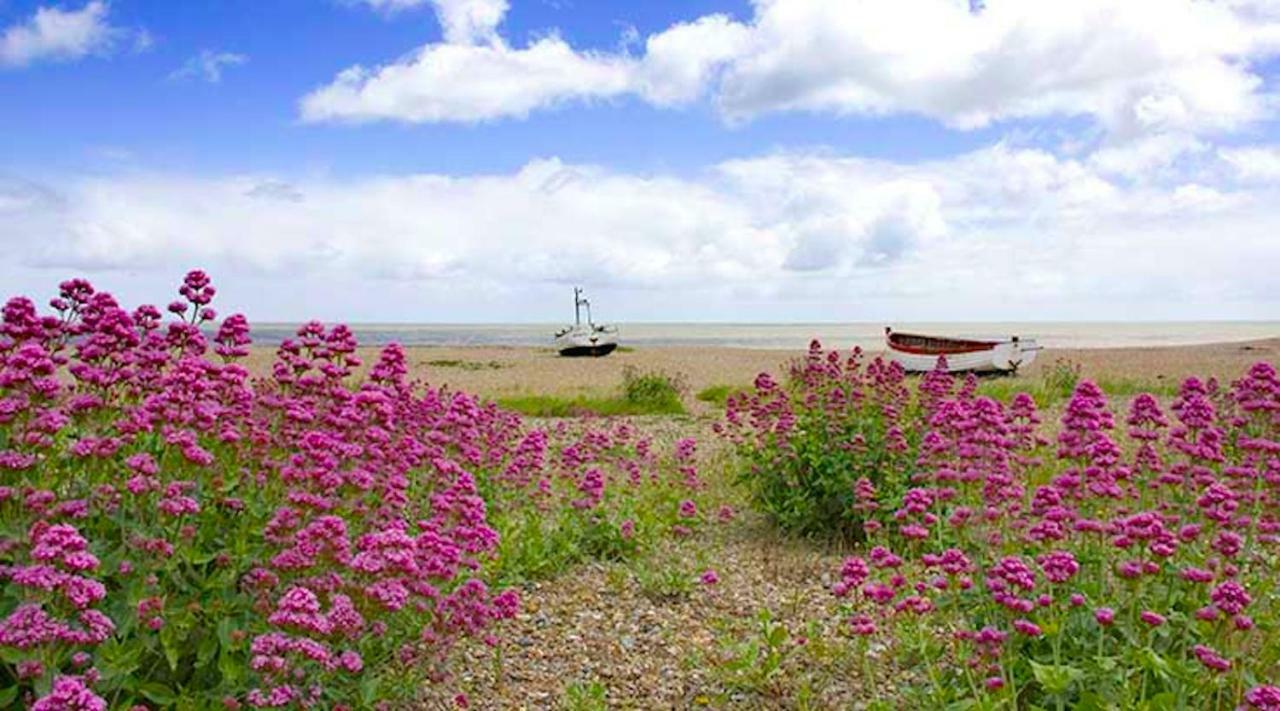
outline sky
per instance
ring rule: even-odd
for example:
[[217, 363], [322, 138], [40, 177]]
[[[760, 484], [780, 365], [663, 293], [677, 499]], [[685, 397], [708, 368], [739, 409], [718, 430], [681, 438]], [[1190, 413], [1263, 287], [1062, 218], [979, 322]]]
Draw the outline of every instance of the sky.
[[268, 0], [0, 0], [0, 294], [49, 298], [60, 280], [81, 275], [127, 304], [168, 302], [185, 270], [203, 267], [218, 283], [221, 312], [244, 311], [253, 321], [444, 322], [552, 322], [565, 319], [573, 284], [587, 287], [598, 317], [613, 321], [968, 321], [1280, 319], [1280, 0]]

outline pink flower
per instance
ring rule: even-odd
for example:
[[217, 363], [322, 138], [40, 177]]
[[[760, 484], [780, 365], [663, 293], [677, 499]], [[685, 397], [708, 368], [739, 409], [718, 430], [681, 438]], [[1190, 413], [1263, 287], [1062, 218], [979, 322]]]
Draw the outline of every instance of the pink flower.
[[858, 636], [869, 636], [875, 633], [877, 628], [875, 622], [869, 615], [861, 614], [852, 617], [850, 620], [851, 629], [852, 633]]
[[1012, 624], [1015, 630], [1024, 635], [1031, 637], [1038, 637], [1042, 635], [1042, 631], [1039, 626], [1028, 620], [1020, 618], [1015, 620]]
[[1149, 610], [1145, 610], [1138, 615], [1143, 622], [1153, 627], [1157, 627], [1162, 625], [1166, 622], [1166, 618], [1156, 612]]
[[1094, 612], [1095, 619], [1101, 626], [1109, 626], [1114, 623], [1115, 613], [1111, 608], [1105, 607], [1099, 607]]
[[93, 693], [80, 676], [58, 676], [54, 681], [49, 693], [36, 701], [31, 707], [32, 711], [104, 711], [108, 708], [105, 700]]
[[1203, 645], [1195, 645], [1193, 651], [1198, 660], [1207, 668], [1213, 671], [1220, 672], [1225, 672], [1229, 670], [1231, 666], [1231, 662], [1221, 656], [1211, 648]]
[[1252, 601], [1250, 596], [1243, 586], [1234, 581], [1225, 581], [1213, 589], [1210, 596], [1217, 608], [1229, 615], [1237, 614], [1244, 610]]
[[1265, 685], [1262, 685], [1252, 688], [1245, 693], [1245, 700], [1252, 708], [1264, 711], [1280, 711], [1280, 687]]
[[1073, 554], [1067, 551], [1054, 551], [1047, 554], [1040, 556], [1038, 560], [1047, 579], [1054, 583], [1064, 583], [1074, 576], [1079, 569], [1079, 565]]
[[699, 581], [704, 585], [713, 585], [719, 582], [719, 577], [715, 570], [709, 569], [702, 573]]

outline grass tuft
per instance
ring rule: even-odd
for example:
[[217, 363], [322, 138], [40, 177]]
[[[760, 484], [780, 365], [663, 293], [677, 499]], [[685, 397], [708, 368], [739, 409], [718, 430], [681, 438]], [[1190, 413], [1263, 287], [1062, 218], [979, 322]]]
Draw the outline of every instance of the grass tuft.
[[681, 398], [686, 388], [681, 377], [657, 371], [639, 371], [628, 367], [623, 373], [623, 382], [619, 394], [611, 396], [596, 396], [580, 395], [569, 397], [541, 394], [512, 396], [498, 399], [499, 406], [527, 416], [557, 418], [591, 416], [679, 415], [687, 413]]
[[[1007, 403], [1017, 394], [1024, 392], [1032, 396], [1040, 408], [1050, 407], [1069, 400], [1081, 378], [1081, 365], [1066, 359], [1058, 359], [1046, 370], [1036, 380], [1016, 377], [998, 377], [982, 380], [976, 393]], [[1125, 398], [1146, 392], [1163, 398], [1176, 395], [1178, 389], [1176, 382], [1148, 381], [1130, 378], [1098, 378], [1095, 382], [1107, 396]]]
[[723, 407], [726, 403], [729, 397], [749, 389], [742, 386], [734, 386], [726, 384], [715, 384], [707, 387], [698, 392], [695, 396], [697, 400], [717, 405]]
[[507, 364], [492, 360], [484, 362], [462, 360], [458, 359], [437, 359], [426, 361], [426, 365], [439, 368], [455, 368], [472, 371], [487, 370], [496, 370], [511, 367]]

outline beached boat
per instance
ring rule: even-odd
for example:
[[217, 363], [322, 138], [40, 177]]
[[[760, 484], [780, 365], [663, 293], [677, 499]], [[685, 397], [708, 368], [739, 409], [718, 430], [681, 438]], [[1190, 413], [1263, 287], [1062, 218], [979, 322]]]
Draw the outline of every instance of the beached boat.
[[[593, 324], [589, 301], [582, 297], [582, 289], [575, 287], [574, 291], [575, 303], [575, 324], [566, 327], [555, 334], [555, 345], [561, 356], [606, 356], [617, 348], [617, 327]], [[586, 324], [583, 323], [581, 312], [584, 306], [586, 310]]]
[[1014, 372], [1032, 362], [1040, 348], [1034, 339], [1026, 339], [1015, 336], [1006, 339], [984, 340], [953, 338], [893, 332], [890, 327], [885, 327], [885, 335], [889, 358], [900, 364], [909, 372], [925, 372], [935, 370], [939, 356], [945, 357], [948, 371], [955, 372]]

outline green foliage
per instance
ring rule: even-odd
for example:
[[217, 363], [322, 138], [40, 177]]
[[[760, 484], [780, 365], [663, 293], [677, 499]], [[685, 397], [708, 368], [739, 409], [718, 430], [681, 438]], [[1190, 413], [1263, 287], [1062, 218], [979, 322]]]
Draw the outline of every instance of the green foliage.
[[598, 681], [594, 680], [590, 682], [573, 682], [566, 687], [563, 701], [561, 705], [565, 711], [604, 711], [609, 708], [607, 701], [607, 688]]
[[641, 371], [629, 366], [623, 369], [623, 379], [622, 396], [623, 400], [635, 406], [666, 412], [683, 412], [682, 397], [687, 388], [682, 376], [669, 374], [658, 370], [648, 371]]
[[725, 686], [758, 694], [770, 695], [783, 671], [784, 663], [798, 647], [786, 627], [774, 619], [772, 613], [765, 608], [756, 615], [755, 626], [745, 639], [734, 638], [723, 642], [724, 656], [715, 670]]
[[[532, 488], [512, 495], [499, 491], [488, 492], [486, 481], [479, 482], [489, 505], [489, 522], [501, 537], [494, 558], [486, 567], [489, 583], [503, 587], [552, 578], [585, 561], [614, 562], [636, 561], [671, 533], [676, 526], [695, 529], [701, 520], [680, 517], [680, 502], [690, 498], [702, 511], [710, 507], [710, 492], [690, 490], [676, 470], [681, 464], [672, 457], [659, 457], [644, 440], [617, 435], [628, 426], [619, 425], [609, 432], [612, 440], [590, 455], [590, 463], [583, 467], [601, 470], [604, 484], [601, 500], [587, 506], [575, 477], [559, 476], [545, 481], [545, 488]], [[602, 430], [593, 430], [553, 452], [559, 458], [567, 448], [579, 449], [585, 441], [603, 442]], [[646, 467], [643, 476], [632, 476], [636, 464]]]
[[855, 485], [864, 478], [878, 501], [895, 501], [905, 486], [907, 471], [912, 461], [908, 439], [917, 435], [918, 428], [906, 426], [902, 419], [917, 416], [900, 372], [883, 367], [877, 358], [874, 376], [856, 360], [834, 359], [819, 349], [793, 365], [783, 385], [764, 375], [757, 379], [755, 390], [728, 398], [724, 431], [732, 437], [738, 457], [738, 481], [747, 485], [755, 505], [785, 531], [801, 535], [861, 540], [864, 536], [863, 524], [874, 507], [855, 498]]
[[699, 391], [695, 396], [697, 400], [717, 405], [723, 407], [731, 396], [749, 390], [749, 388], [724, 384], [715, 384], [707, 387]]
[[[976, 394], [992, 398], [1006, 404], [1018, 393], [1026, 393], [1032, 396], [1038, 407], [1045, 408], [1054, 406], [1069, 400], [1081, 377], [1081, 365], [1067, 359], [1058, 358], [1036, 378], [1014, 375], [985, 378], [980, 381]], [[1095, 383], [1105, 394], [1115, 397], [1131, 397], [1143, 392], [1163, 397], [1171, 397], [1177, 393], [1176, 383], [1127, 378], [1098, 378]]]
[[635, 403], [619, 396], [605, 397], [576, 396], [566, 397], [546, 395], [521, 395], [501, 398], [497, 401], [500, 407], [531, 417], [562, 418], [593, 416], [605, 417], [618, 416], [668, 415], [686, 414], [681, 402]]
[[627, 366], [623, 372], [623, 381], [617, 394], [609, 396], [576, 395], [571, 397], [548, 395], [523, 395], [498, 398], [498, 405], [527, 416], [558, 418], [592, 416], [682, 415], [687, 413], [681, 398], [686, 388], [680, 376], [667, 374], [660, 371], [643, 372]]
[[1065, 358], [1057, 358], [1053, 364], [1042, 373], [1041, 378], [1044, 389], [1058, 400], [1064, 400], [1071, 396], [1080, 380], [1081, 374], [1081, 368], [1080, 364]]
[[491, 370], [497, 370], [509, 367], [511, 365], [492, 360], [488, 361], [472, 361], [457, 359], [436, 359], [427, 361], [426, 365], [438, 368], [453, 368], [470, 371]]
[[664, 557], [657, 560], [645, 560], [632, 566], [633, 576], [642, 595], [656, 603], [672, 602], [687, 599], [694, 589], [694, 572], [686, 568], [676, 560]]

